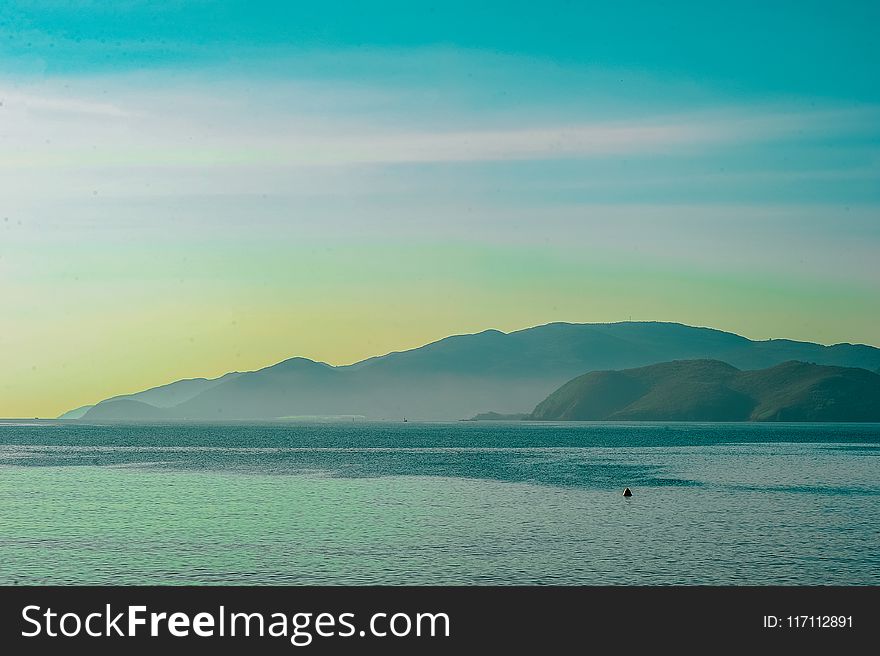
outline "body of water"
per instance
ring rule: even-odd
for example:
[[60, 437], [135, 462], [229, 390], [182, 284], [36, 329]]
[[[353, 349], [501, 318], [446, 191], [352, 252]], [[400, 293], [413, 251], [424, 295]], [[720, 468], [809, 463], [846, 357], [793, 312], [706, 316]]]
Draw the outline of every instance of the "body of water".
[[[85, 425], [50, 422], [0, 422], [0, 584], [880, 584], [880, 425], [492, 423], [286, 423], [207, 425]], [[627, 485], [635, 496], [621, 497]]]

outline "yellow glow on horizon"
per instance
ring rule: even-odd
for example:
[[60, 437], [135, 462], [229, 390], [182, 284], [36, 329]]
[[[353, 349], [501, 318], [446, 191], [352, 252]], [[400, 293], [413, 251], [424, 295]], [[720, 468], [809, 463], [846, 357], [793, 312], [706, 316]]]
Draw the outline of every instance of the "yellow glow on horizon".
[[[864, 312], [867, 297], [806, 288], [691, 275], [659, 270], [625, 273], [603, 264], [532, 259], [487, 253], [480, 266], [460, 260], [455, 266], [468, 266], [457, 275], [441, 276], [448, 264], [437, 265], [436, 275], [384, 276], [393, 269], [372, 268], [363, 262], [349, 268], [370, 271], [370, 280], [352, 280], [350, 270], [317, 288], [290, 276], [267, 287], [198, 283], [175, 282], [176, 290], [166, 281], [136, 284], [124, 281], [66, 286], [58, 300], [24, 294], [18, 298], [19, 314], [4, 317], [0, 377], [0, 417], [47, 417], [118, 394], [134, 392], [183, 378], [219, 376], [229, 371], [253, 370], [297, 355], [338, 365], [417, 346], [450, 335], [496, 328], [507, 332], [553, 321], [604, 322], [627, 320], [665, 320], [724, 329], [758, 339], [778, 337], [824, 342], [874, 342], [879, 310]], [[430, 261], [420, 271], [431, 270]]]

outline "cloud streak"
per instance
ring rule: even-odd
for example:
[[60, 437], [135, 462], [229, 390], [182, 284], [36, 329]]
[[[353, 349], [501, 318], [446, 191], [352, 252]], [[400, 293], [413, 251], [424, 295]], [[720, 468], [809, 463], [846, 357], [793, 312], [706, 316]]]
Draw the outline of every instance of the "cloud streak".
[[679, 152], [683, 150], [725, 144], [775, 141], [808, 132], [814, 137], [822, 137], [833, 131], [864, 128], [869, 117], [877, 118], [880, 113], [873, 108], [865, 112], [837, 111], [802, 113], [780, 112], [754, 116], [734, 111], [728, 116], [683, 116], [622, 122], [603, 121], [501, 130], [413, 132], [358, 135], [354, 137], [299, 135], [283, 138], [277, 150], [268, 151], [276, 161], [292, 164], [428, 163], [522, 160], [544, 160]]
[[[338, 107], [327, 107], [325, 112], [315, 112], [314, 89], [308, 99], [309, 112], [299, 112], [295, 102], [278, 107], [261, 105], [259, 96], [237, 101], [210, 89], [167, 91], [137, 95], [105, 93], [107, 100], [69, 93], [31, 93], [0, 87], [0, 136], [6, 152], [0, 166], [5, 169], [106, 166], [222, 167], [227, 166], [329, 166], [545, 160], [682, 153], [690, 154], [732, 144], [767, 143], [788, 139], [819, 140], [839, 134], [877, 132], [880, 109], [873, 106], [796, 111], [782, 107], [733, 107], [712, 111], [632, 118], [628, 120], [548, 121], [495, 128], [467, 129], [454, 124], [429, 128], [388, 126], [396, 111], [394, 106], [374, 108], [364, 114], [348, 113]], [[339, 104], [339, 92], [328, 97]]]

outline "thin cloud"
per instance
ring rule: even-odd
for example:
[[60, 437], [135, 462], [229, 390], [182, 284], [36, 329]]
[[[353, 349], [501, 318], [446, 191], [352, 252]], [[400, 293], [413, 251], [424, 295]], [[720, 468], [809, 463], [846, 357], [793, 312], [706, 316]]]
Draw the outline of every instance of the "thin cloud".
[[72, 97], [64, 97], [32, 94], [0, 89], [0, 102], [10, 110], [34, 111], [42, 113], [55, 114], [65, 114], [123, 118], [133, 116], [137, 114], [111, 103]]
[[744, 110], [705, 116], [680, 116], [658, 120], [636, 120], [625, 122], [598, 122], [501, 130], [405, 132], [339, 137], [331, 135], [297, 135], [281, 139], [282, 145], [273, 153], [277, 161], [292, 164], [427, 163], [554, 159], [663, 153], [695, 147], [737, 143], [764, 142], [794, 137], [811, 138], [826, 136], [835, 132], [873, 128], [878, 115], [876, 109], [819, 111], [802, 113], [784, 111], [753, 115]]
[[[147, 97], [124, 96], [120, 103], [73, 96], [25, 93], [0, 90], [4, 111], [0, 116], [0, 134], [8, 149], [0, 167], [54, 168], [59, 167], [135, 166], [204, 167], [329, 166], [544, 160], [682, 152], [693, 155], [726, 144], [759, 143], [787, 139], [808, 140], [849, 133], [876, 131], [880, 112], [876, 107], [798, 111], [781, 108], [737, 107], [719, 111], [612, 121], [553, 122], [500, 129], [445, 129], [389, 128], [387, 116], [395, 111], [349, 115], [338, 109], [323, 116], [297, 114], [296, 107], [266, 107], [231, 103], [228, 97], [215, 101], [209, 93], [194, 96], [189, 89], [181, 99], [168, 92]], [[259, 120], [251, 119], [248, 110], [259, 110]], [[46, 135], [51, 135], [51, 147], [46, 146]]]

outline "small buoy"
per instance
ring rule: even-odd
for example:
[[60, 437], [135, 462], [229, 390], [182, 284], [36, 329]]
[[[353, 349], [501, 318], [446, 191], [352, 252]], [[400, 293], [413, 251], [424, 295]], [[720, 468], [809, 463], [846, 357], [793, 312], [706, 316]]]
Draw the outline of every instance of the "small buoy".
[[623, 496], [626, 497], [630, 497], [633, 495], [632, 494], [631, 490], [627, 487], [626, 487], [623, 492]]

